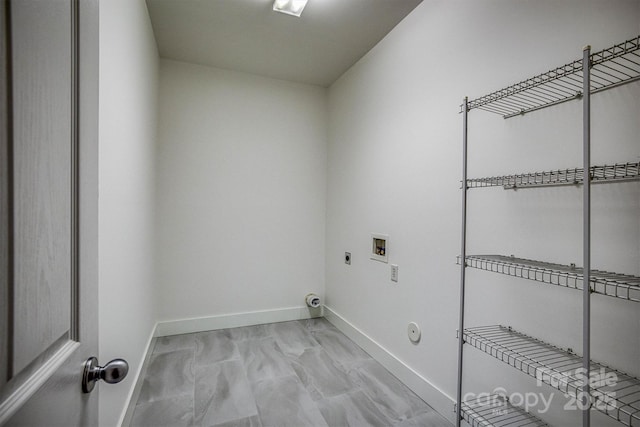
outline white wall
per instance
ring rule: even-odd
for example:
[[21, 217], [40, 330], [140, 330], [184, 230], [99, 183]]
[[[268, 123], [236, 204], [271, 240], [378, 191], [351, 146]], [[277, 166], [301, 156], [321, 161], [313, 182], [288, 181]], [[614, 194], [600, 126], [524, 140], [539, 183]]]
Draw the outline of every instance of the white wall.
[[[454, 261], [460, 250], [460, 199], [462, 123], [459, 106], [465, 94], [474, 98], [581, 57], [583, 45], [590, 43], [596, 51], [637, 35], [640, 29], [640, 2], [611, 0], [518, 1], [426, 0], [365, 57], [329, 88], [326, 305], [451, 397], [455, 397], [459, 271]], [[496, 189], [470, 191], [469, 253], [501, 253], [556, 262], [581, 264], [581, 190], [566, 187], [512, 192]], [[581, 164], [581, 103], [575, 102], [510, 120], [479, 111], [470, 113], [470, 177], [476, 177], [577, 166]], [[469, 270], [467, 325], [505, 324], [560, 346], [581, 351], [581, 293]], [[640, 275], [640, 183], [597, 185], [593, 191], [593, 268]], [[593, 96], [593, 162], [598, 163], [639, 160], [640, 90], [638, 83]], [[636, 304], [593, 297], [592, 358], [640, 376], [639, 311]], [[497, 386], [552, 394], [552, 389], [535, 387], [535, 381], [466, 346], [465, 391], [491, 391]], [[389, 234], [388, 261], [399, 265], [399, 284], [390, 282], [390, 265], [369, 260], [371, 232]], [[579, 425], [579, 413], [561, 411], [566, 400], [557, 391], [549, 421], [557, 425]], [[424, 331], [420, 344], [412, 345], [405, 335], [408, 322], [417, 321]], [[352, 265], [343, 263], [344, 251], [352, 252]], [[608, 422], [595, 415], [598, 426]]]
[[122, 415], [141, 363], [155, 323], [155, 293], [153, 263], [154, 184], [158, 65], [158, 54], [144, 0], [109, 0], [100, 2], [100, 160], [99, 238], [100, 262], [100, 317], [100, 362], [105, 363], [115, 357], [125, 358], [130, 363], [130, 373], [123, 383], [112, 386], [104, 384], [100, 385], [100, 426], [115, 426]]
[[157, 271], [160, 320], [168, 321], [302, 306], [304, 296], [311, 291], [324, 295], [324, 274], [326, 166], [326, 90], [318, 87], [291, 83], [184, 63], [161, 60], [156, 227], [158, 255]]

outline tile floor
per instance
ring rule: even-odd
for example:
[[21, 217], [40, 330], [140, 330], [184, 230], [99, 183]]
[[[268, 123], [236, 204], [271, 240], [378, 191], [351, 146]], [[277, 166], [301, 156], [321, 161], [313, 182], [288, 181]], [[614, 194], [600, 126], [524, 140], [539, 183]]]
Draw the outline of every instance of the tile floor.
[[130, 426], [196, 426], [299, 427], [308, 426], [341, 427], [346, 426], [451, 427], [448, 422], [342, 333], [324, 319], [311, 319], [158, 338], [156, 342]]

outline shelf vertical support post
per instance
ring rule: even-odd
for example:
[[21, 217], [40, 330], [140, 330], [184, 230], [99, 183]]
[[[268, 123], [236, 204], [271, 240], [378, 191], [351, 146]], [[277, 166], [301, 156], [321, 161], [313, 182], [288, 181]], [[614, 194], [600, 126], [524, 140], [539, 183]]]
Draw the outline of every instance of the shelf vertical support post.
[[583, 149], [583, 250], [583, 349], [584, 382], [582, 389], [581, 401], [583, 414], [583, 427], [590, 427], [590, 413], [591, 403], [589, 379], [590, 375], [590, 295], [591, 271], [591, 182], [590, 137], [590, 75], [591, 67], [590, 56], [591, 46], [586, 46], [583, 50]]
[[467, 150], [468, 128], [467, 122], [468, 118], [468, 97], [465, 96], [463, 106], [463, 146], [462, 185], [462, 205], [460, 267], [460, 294], [458, 340], [458, 373], [457, 380], [456, 411], [456, 427], [460, 427], [462, 418], [462, 412], [461, 408], [462, 400], [462, 380], [463, 358], [464, 334], [464, 314], [465, 292], [466, 254], [466, 235], [467, 213]]

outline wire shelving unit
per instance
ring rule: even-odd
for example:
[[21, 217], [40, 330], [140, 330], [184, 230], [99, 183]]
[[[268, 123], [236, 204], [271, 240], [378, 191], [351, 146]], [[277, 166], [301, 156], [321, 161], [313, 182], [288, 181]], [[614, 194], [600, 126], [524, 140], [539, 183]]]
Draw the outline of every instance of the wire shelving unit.
[[[640, 162], [635, 161], [605, 165], [593, 166], [591, 162], [591, 95], [616, 87], [640, 80], [640, 35], [608, 48], [592, 53], [590, 46], [584, 47], [581, 58], [473, 100], [465, 98], [460, 110], [463, 115], [462, 198], [461, 250], [458, 260], [460, 275], [459, 331], [464, 331], [458, 338], [458, 379], [456, 401], [456, 426], [460, 426], [462, 420], [468, 420], [473, 426], [510, 425], [503, 420], [489, 417], [498, 413], [476, 402], [462, 402], [463, 354], [464, 344], [467, 343], [524, 372], [549, 384], [574, 397], [582, 408], [582, 427], [590, 427], [590, 408], [594, 408], [628, 426], [640, 426], [640, 380], [595, 362], [591, 362], [591, 294], [600, 294], [627, 301], [640, 302], [640, 277], [591, 269], [591, 183], [620, 182], [640, 179]], [[500, 186], [507, 189], [531, 188], [558, 185], [582, 185], [582, 203], [582, 267], [530, 260], [501, 255], [467, 255], [467, 195], [469, 189]], [[583, 162], [582, 167], [490, 177], [468, 179], [468, 114], [477, 109], [500, 115], [505, 119], [515, 117], [573, 100], [580, 100], [583, 109], [582, 144]], [[572, 351], [563, 350], [501, 326], [470, 328], [465, 327], [465, 292], [467, 267], [579, 290], [582, 295], [582, 355], [578, 356]], [[601, 369], [618, 377], [617, 384], [605, 387], [592, 386], [588, 380], [569, 373], [580, 368], [586, 373]]]
[[469, 401], [462, 402], [461, 407], [463, 418], [473, 427], [506, 426], [531, 427], [544, 427], [548, 425], [537, 417], [519, 407], [512, 405], [505, 396], [499, 394], [495, 394], [484, 397], [479, 397]]
[[[466, 259], [467, 267], [483, 270], [506, 275], [573, 289], [582, 290], [584, 280], [583, 269], [574, 265], [566, 265], [525, 259], [502, 255], [468, 255]], [[609, 296], [640, 303], [640, 277], [591, 269], [590, 289], [592, 293]], [[460, 263], [459, 256], [456, 263]]]
[[[553, 69], [497, 91], [468, 102], [467, 110], [479, 109], [502, 115], [505, 119], [583, 97], [584, 62], [583, 58]], [[640, 35], [631, 39], [590, 55], [590, 93], [593, 94], [640, 79]]]
[[[584, 391], [581, 378], [587, 373], [581, 370], [583, 366], [582, 358], [571, 351], [562, 349], [500, 325], [469, 328], [464, 331], [465, 342], [543, 383], [548, 385], [577, 400]], [[593, 400], [593, 408], [628, 426], [640, 426], [640, 380], [604, 365], [591, 361], [591, 393]]]
[[[510, 175], [467, 179], [467, 188], [481, 188], [486, 187], [501, 186], [505, 189], [515, 189], [519, 188], [564, 185], [575, 185], [582, 184], [584, 180], [584, 168], [570, 168], [566, 169]], [[610, 165], [592, 166], [590, 169], [590, 178], [592, 182], [604, 182], [640, 180], [640, 162], [628, 162]]]

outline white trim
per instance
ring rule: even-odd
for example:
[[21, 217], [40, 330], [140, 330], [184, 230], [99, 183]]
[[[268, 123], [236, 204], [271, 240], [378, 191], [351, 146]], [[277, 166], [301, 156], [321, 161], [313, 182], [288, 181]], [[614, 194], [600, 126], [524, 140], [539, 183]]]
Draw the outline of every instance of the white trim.
[[238, 313], [204, 317], [158, 322], [155, 329], [155, 337], [198, 332], [254, 325], [312, 318], [317, 317], [322, 317], [322, 307], [316, 309], [305, 306], [295, 307], [261, 311]]
[[130, 425], [138, 398], [142, 387], [144, 378], [149, 364], [149, 360], [153, 352], [156, 341], [156, 331], [158, 326], [157, 322], [152, 329], [146, 345], [146, 350], [143, 355], [134, 379], [133, 386], [130, 388], [128, 397], [126, 401], [127, 403], [124, 407], [117, 425], [121, 427], [127, 427]]
[[445, 418], [455, 424], [455, 414], [453, 411], [455, 400], [382, 346], [371, 338], [329, 307], [324, 306], [324, 317], [343, 333], [361, 347], [376, 360]]

